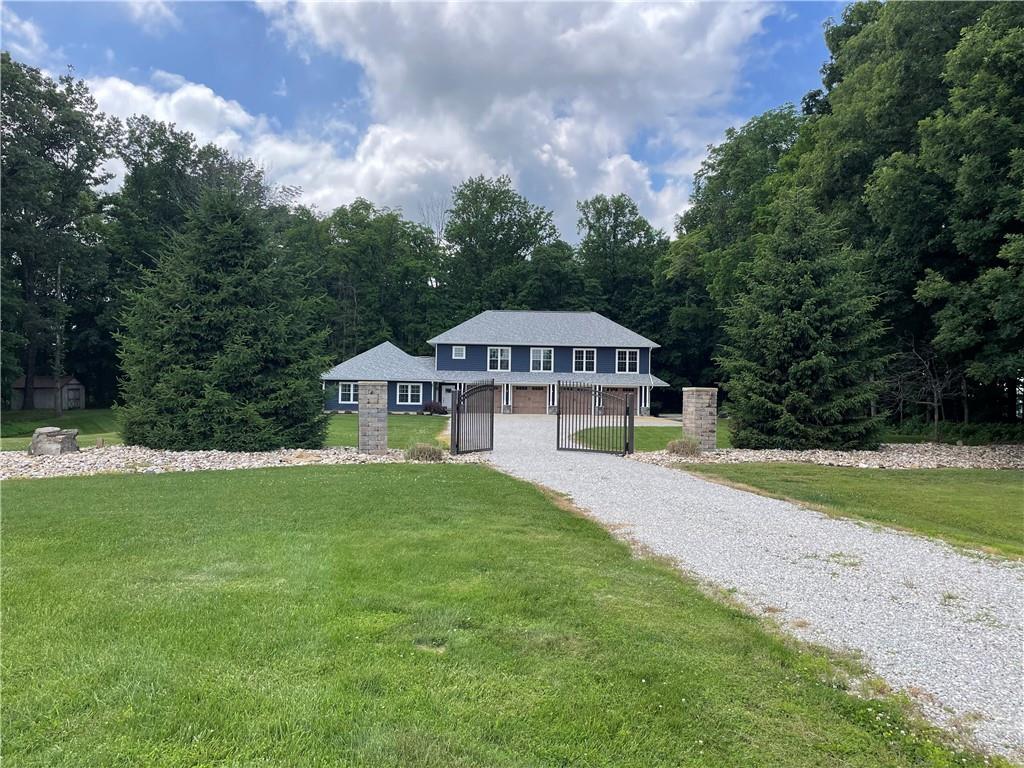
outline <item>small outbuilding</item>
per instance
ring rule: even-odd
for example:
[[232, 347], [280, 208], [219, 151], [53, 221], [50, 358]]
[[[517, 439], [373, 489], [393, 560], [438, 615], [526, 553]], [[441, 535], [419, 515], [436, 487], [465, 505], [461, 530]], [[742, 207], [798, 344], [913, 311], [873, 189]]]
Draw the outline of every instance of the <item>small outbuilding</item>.
[[[72, 375], [61, 377], [58, 382], [54, 377], [36, 375], [34, 379], [34, 408], [41, 409], [55, 410], [57, 403], [57, 394], [59, 389], [62, 399], [63, 409], [68, 410], [84, 408], [86, 394], [84, 385]], [[12, 410], [23, 410], [25, 401], [25, 377], [21, 376], [14, 383], [12, 389]]]

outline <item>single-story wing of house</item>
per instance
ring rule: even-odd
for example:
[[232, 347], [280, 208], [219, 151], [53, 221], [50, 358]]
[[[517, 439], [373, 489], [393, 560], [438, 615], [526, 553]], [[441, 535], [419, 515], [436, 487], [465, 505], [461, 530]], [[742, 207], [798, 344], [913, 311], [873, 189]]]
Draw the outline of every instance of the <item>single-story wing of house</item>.
[[553, 413], [558, 405], [558, 382], [569, 380], [595, 386], [612, 395], [633, 394], [638, 413], [649, 413], [651, 388], [669, 385], [651, 373], [651, 352], [660, 345], [595, 312], [491, 310], [483, 312], [427, 341], [434, 349], [433, 356], [411, 356], [388, 341], [342, 362], [322, 375], [326, 411], [357, 411], [360, 381], [387, 381], [389, 411], [416, 412], [433, 400], [450, 409], [455, 393], [475, 382], [495, 381], [495, 410], [504, 413]]

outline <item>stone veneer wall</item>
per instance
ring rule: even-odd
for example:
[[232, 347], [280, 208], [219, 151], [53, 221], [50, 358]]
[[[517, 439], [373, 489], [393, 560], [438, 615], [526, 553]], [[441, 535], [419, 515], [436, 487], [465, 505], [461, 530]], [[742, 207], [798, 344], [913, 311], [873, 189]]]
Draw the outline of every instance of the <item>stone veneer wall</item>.
[[682, 421], [684, 434], [697, 440], [701, 450], [714, 450], [716, 446], [717, 420], [717, 388], [704, 388], [688, 387], [682, 389]]
[[359, 381], [358, 437], [358, 451], [364, 453], [384, 453], [387, 449], [387, 433], [388, 401], [387, 382], [379, 381]]

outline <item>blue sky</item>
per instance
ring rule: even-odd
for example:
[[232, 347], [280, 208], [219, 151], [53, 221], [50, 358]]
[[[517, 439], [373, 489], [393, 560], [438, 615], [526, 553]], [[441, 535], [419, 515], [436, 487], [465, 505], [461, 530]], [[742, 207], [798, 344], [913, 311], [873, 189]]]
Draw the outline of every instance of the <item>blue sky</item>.
[[417, 217], [422, 204], [443, 199], [453, 184], [469, 175], [509, 173], [524, 193], [553, 210], [565, 237], [575, 239], [575, 201], [599, 192], [629, 192], [657, 225], [668, 227], [686, 202], [693, 173], [708, 143], [718, 141], [727, 127], [817, 88], [825, 52], [821, 24], [843, 11], [839, 3], [642, 5], [584, 4], [371, 4], [200, 2], [4, 3], [3, 44], [15, 57], [55, 73], [70, 63], [91, 85], [102, 109], [118, 116], [144, 111], [262, 162], [273, 180], [302, 186], [306, 201], [324, 210], [362, 196]]

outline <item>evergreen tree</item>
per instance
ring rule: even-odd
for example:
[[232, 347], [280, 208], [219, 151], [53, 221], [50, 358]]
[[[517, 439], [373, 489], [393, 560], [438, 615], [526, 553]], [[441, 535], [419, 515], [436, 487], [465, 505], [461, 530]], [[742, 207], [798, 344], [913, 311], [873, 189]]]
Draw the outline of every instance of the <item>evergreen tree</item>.
[[123, 435], [127, 443], [170, 449], [268, 450], [283, 447], [321, 447], [326, 429], [319, 375], [330, 366], [325, 352], [326, 332], [315, 323], [320, 299], [305, 294], [306, 283], [282, 248], [273, 246], [260, 210], [233, 191], [206, 192], [186, 220], [182, 233], [175, 235], [152, 271], [147, 272], [140, 288], [129, 295], [120, 352], [123, 369]]
[[816, 210], [807, 191], [789, 192], [772, 206], [777, 223], [773, 231], [762, 238], [735, 303], [727, 311], [726, 332], [729, 340], [718, 360], [728, 378], [726, 389], [730, 396], [734, 443], [737, 447], [798, 449], [817, 448], [848, 449], [873, 445], [880, 419], [869, 415], [878, 388], [871, 381], [882, 369], [877, 344], [885, 329], [873, 315], [876, 304], [856, 266], [854, 255], [841, 245], [842, 235]]

